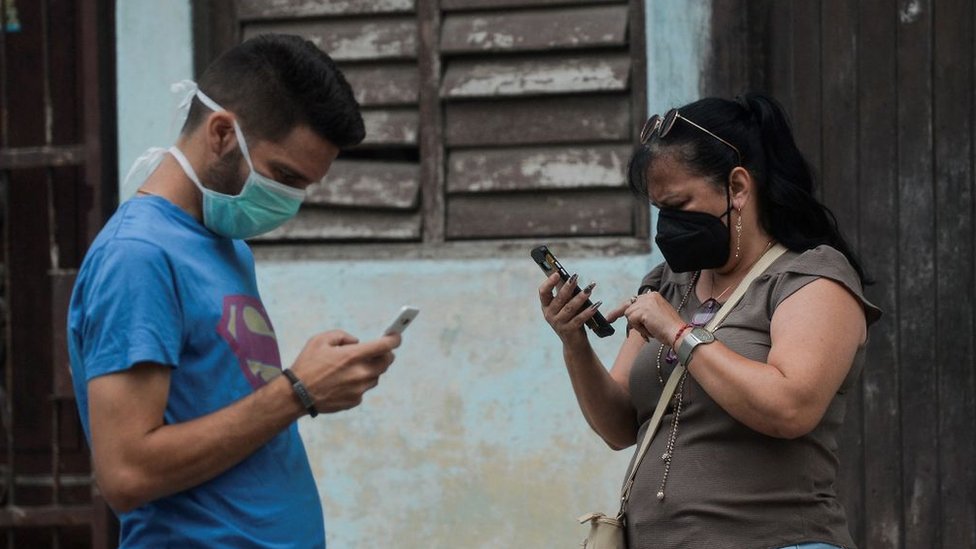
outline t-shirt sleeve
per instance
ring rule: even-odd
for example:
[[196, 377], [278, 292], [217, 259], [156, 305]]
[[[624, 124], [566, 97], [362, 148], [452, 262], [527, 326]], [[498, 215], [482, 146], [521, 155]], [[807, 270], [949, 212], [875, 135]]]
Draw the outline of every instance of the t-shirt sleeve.
[[90, 265], [91, 271], [83, 291], [83, 320], [80, 336], [86, 381], [99, 376], [127, 369], [140, 362], [153, 362], [177, 367], [182, 341], [182, 316], [170, 264], [164, 252], [155, 245], [135, 240], [115, 240], [100, 250], [96, 260]]
[[644, 293], [648, 291], [660, 291], [663, 283], [665, 264], [661, 263], [655, 267], [647, 274], [643, 278], [638, 289], [638, 294]]
[[830, 246], [820, 246], [805, 252], [794, 258], [777, 278], [772, 288], [770, 303], [771, 307], [770, 314], [786, 299], [808, 284], [820, 278], [827, 278], [839, 284], [849, 291], [863, 306], [868, 327], [878, 320], [882, 314], [880, 309], [868, 301], [864, 295], [861, 282], [856, 272], [843, 254]]

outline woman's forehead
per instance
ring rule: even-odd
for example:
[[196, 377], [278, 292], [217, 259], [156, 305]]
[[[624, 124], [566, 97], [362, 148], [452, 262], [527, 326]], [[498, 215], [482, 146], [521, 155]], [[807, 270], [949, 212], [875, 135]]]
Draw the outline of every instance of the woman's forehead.
[[709, 185], [705, 178], [691, 172], [683, 163], [678, 160], [674, 154], [663, 154], [654, 159], [648, 167], [647, 180], [648, 194], [652, 201], [660, 202], [675, 194], [685, 194], [699, 192], [707, 192]]

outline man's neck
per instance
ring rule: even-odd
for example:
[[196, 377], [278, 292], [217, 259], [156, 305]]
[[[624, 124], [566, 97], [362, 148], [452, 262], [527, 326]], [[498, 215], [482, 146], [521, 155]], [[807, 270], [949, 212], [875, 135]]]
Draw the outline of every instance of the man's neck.
[[159, 166], [138, 189], [148, 194], [162, 197], [183, 210], [198, 221], [202, 222], [202, 195], [172, 155], [167, 153], [163, 158]]

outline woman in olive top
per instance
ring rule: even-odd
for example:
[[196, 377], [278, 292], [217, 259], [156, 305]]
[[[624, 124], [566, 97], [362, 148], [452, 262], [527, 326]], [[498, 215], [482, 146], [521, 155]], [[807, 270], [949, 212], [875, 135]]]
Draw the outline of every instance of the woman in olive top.
[[[565, 361], [580, 406], [590, 426], [614, 449], [628, 448], [642, 437], [667, 379], [679, 360], [687, 366], [649, 450], [639, 466], [626, 513], [626, 530], [630, 549], [711, 548], [850, 547], [854, 546], [837, 493], [838, 437], [847, 399], [862, 366], [868, 326], [879, 318], [881, 312], [863, 297], [864, 274], [829, 210], [815, 198], [812, 171], [797, 148], [782, 108], [769, 97], [753, 93], [736, 101], [709, 97], [648, 120], [630, 165], [630, 187], [660, 209], [655, 240], [666, 261], [642, 279], [638, 294], [607, 315], [609, 320], [626, 317], [629, 332], [609, 373], [593, 352], [582, 326], [596, 308], [580, 309], [593, 287], [573, 297], [576, 280], [562, 286], [554, 275], [539, 288], [544, 316], [562, 341]], [[750, 284], [740, 301], [711, 334], [702, 329], [763, 254], [778, 242], [788, 250]]]

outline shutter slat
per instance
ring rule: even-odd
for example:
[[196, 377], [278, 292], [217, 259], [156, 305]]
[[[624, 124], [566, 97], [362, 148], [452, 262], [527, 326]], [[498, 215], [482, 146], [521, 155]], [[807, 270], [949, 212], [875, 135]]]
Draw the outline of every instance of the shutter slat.
[[241, 20], [295, 18], [336, 15], [376, 14], [385, 13], [398, 13], [415, 11], [415, 0], [257, 0], [237, 0], [236, 4], [238, 16]]
[[448, 163], [447, 184], [449, 193], [505, 191], [527, 191], [541, 189], [564, 189], [626, 186], [626, 171], [631, 149], [630, 145], [600, 145], [596, 146], [576, 146], [556, 148], [515, 148], [455, 151], [450, 154]]
[[579, 49], [583, 48], [625, 46], [627, 38], [628, 7], [624, 5], [571, 8], [561, 8], [513, 12], [462, 14], [449, 15], [445, 17], [442, 30], [441, 48], [444, 53], [473, 53], [477, 52], [538, 51], [558, 49]]
[[627, 53], [611, 55], [606, 54], [551, 58], [514, 60], [510, 59], [481, 61], [461, 60], [451, 62], [447, 68], [441, 90], [442, 98], [481, 98], [506, 96], [617, 91], [624, 91], [629, 87], [630, 60]]
[[362, 109], [362, 113], [366, 130], [366, 136], [361, 146], [416, 146], [418, 132], [419, 114], [416, 108], [406, 109]]
[[414, 59], [417, 54], [417, 23], [414, 17], [378, 18], [346, 20], [303, 20], [284, 22], [265, 22], [249, 24], [244, 27], [244, 37], [249, 38], [262, 33], [282, 33], [299, 35], [311, 41], [337, 61], [356, 61], [390, 59]]
[[347, 210], [315, 207], [302, 209], [296, 217], [278, 229], [253, 239], [259, 241], [307, 240], [419, 240], [421, 220], [419, 212], [382, 212], [363, 210]]
[[535, 6], [553, 6], [594, 4], [621, 3], [620, 0], [441, 0], [440, 7], [444, 10], [461, 10], [484, 9], [507, 8], [513, 7], [520, 8]]
[[491, 101], [449, 103], [445, 109], [445, 139], [449, 146], [464, 146], [595, 142], [608, 141], [627, 142], [630, 137], [630, 99], [627, 94], [613, 95], [578, 96]]
[[419, 75], [416, 65], [400, 64], [377, 64], [344, 66], [340, 68], [353, 90], [357, 100], [362, 107], [401, 105], [414, 104], [418, 103]]
[[420, 183], [418, 164], [406, 162], [385, 162], [370, 160], [336, 160], [324, 181], [310, 187], [305, 203], [311, 205], [325, 205], [370, 208], [414, 209], [417, 207]]
[[447, 206], [447, 236], [454, 239], [556, 236], [586, 236], [628, 234], [632, 232], [632, 216], [633, 196], [627, 191], [609, 191], [563, 192], [520, 194], [459, 195], [450, 197]]

